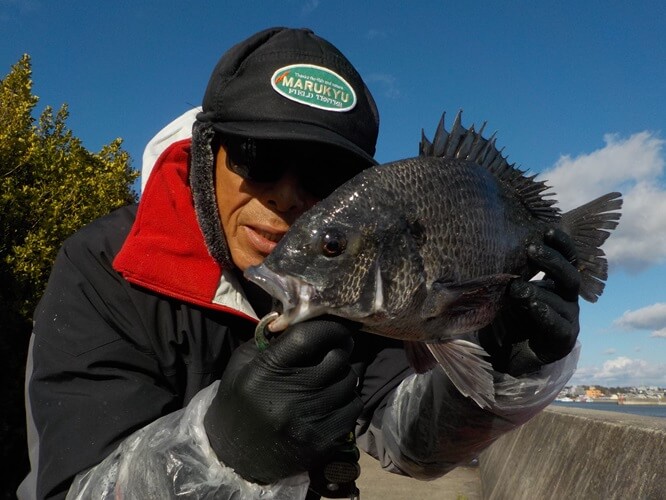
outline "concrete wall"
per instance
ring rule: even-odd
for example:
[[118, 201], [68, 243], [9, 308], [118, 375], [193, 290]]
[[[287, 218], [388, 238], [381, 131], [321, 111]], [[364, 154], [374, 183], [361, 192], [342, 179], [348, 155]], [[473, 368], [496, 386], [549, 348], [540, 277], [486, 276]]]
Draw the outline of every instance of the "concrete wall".
[[479, 457], [483, 497], [488, 500], [551, 499], [635, 499], [666, 500], [666, 419], [634, 416], [615, 412], [559, 407], [550, 407], [522, 427], [502, 437]]

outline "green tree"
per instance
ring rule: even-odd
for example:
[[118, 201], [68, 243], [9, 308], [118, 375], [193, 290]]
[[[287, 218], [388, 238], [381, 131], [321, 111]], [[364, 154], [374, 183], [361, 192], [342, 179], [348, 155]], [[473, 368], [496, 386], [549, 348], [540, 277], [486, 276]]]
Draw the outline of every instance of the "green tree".
[[[0, 83], [0, 353], [3, 363], [2, 388], [9, 393], [3, 398], [7, 421], [0, 423], [1, 462], [13, 465], [15, 476], [22, 476], [26, 470], [23, 415], [23, 373], [33, 310], [43, 291], [55, 256], [64, 239], [88, 222], [119, 207], [137, 201], [131, 186], [139, 174], [130, 167], [129, 155], [121, 148], [122, 140], [116, 139], [96, 153], [88, 151], [67, 127], [68, 109], [64, 104], [56, 112], [47, 105], [36, 119], [35, 109], [39, 99], [32, 92], [32, 72], [30, 56], [24, 54]], [[6, 487], [11, 489], [17, 486], [13, 476]]]

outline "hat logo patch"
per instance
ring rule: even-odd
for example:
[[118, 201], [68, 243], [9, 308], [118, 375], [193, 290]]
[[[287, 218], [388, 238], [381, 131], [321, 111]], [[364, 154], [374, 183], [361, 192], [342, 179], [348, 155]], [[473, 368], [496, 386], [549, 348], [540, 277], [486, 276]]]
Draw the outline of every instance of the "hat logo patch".
[[316, 108], [328, 111], [345, 112], [354, 108], [356, 104], [356, 95], [350, 84], [338, 74], [324, 67], [307, 64], [296, 64], [279, 68], [271, 77], [272, 87], [281, 95], [293, 101]]

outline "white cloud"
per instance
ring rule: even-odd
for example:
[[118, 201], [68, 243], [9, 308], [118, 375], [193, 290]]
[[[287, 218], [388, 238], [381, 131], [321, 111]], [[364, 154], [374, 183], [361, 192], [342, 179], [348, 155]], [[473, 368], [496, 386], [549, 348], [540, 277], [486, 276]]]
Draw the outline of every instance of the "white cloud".
[[653, 331], [650, 336], [650, 337], [657, 338], [666, 338], [666, 327], [661, 329]]
[[666, 364], [662, 363], [653, 363], [640, 359], [633, 359], [622, 356], [611, 360], [605, 361], [601, 367], [580, 367], [572, 378], [572, 383], [579, 384], [595, 384], [607, 386], [611, 386], [615, 385], [624, 386], [657, 385], [657, 386], [666, 387]]
[[625, 328], [644, 329], [658, 328], [666, 325], [666, 303], [656, 303], [649, 306], [636, 310], [625, 312], [616, 322], [617, 325]]
[[387, 97], [392, 99], [400, 97], [400, 92], [397, 83], [396, 77], [390, 74], [386, 74], [374, 73], [364, 77], [365, 81], [369, 84], [373, 83], [377, 83], [382, 86], [383, 90], [383, 94]]
[[562, 156], [552, 168], [541, 175], [551, 185], [561, 208], [567, 210], [591, 200], [609, 191], [619, 191], [623, 193], [624, 202], [620, 224], [603, 247], [612, 266], [621, 266], [630, 271], [641, 271], [651, 266], [666, 262], [666, 209], [666, 188], [664, 148], [665, 141], [652, 132], [644, 131], [624, 139], [609, 133], [604, 138], [606, 145], [601, 149], [575, 157]]
[[656, 303], [649, 306], [639, 309], [631, 311], [626, 311], [621, 317], [614, 321], [615, 325], [621, 328], [632, 330], [652, 330], [651, 337], [666, 337], [666, 303]]
[[383, 31], [375, 29], [370, 29], [366, 34], [366, 38], [370, 40], [381, 38], [386, 38], [386, 33]]
[[617, 350], [613, 348], [609, 348], [609, 349], [604, 350], [603, 354], [606, 355], [612, 355], [616, 354]]
[[37, 0], [4, 0], [0, 2], [0, 8], [7, 8], [0, 13], [0, 20], [7, 21], [15, 18], [17, 14], [20, 15], [31, 14], [40, 10], [42, 4]]
[[306, 15], [311, 13], [318, 8], [320, 1], [321, 0], [306, 0], [303, 5], [303, 6], [301, 10], [302, 15]]
[[618, 357], [618, 358], [604, 362], [600, 370], [597, 371], [595, 375], [597, 379], [615, 379], [621, 376], [630, 376], [632, 377], [639, 376], [644, 373], [648, 365], [646, 361], [638, 359], [632, 359], [625, 357]]

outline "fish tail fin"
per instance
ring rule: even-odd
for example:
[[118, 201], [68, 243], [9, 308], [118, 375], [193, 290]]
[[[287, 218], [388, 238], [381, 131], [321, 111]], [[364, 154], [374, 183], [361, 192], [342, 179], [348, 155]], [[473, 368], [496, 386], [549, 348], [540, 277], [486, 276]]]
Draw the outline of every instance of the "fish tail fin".
[[495, 402], [492, 366], [484, 357], [489, 357], [488, 353], [481, 347], [466, 340], [457, 339], [438, 343], [427, 343], [427, 347], [446, 374], [461, 394], [472, 399], [482, 408], [486, 408]]
[[562, 229], [571, 237], [576, 247], [578, 266], [581, 276], [580, 296], [590, 302], [596, 302], [603, 292], [608, 274], [608, 265], [604, 251], [600, 248], [610, 235], [610, 231], [617, 227], [621, 214], [619, 210], [622, 205], [621, 192], [611, 192], [563, 214], [561, 220]]

